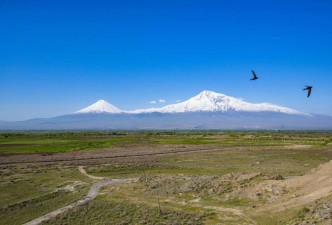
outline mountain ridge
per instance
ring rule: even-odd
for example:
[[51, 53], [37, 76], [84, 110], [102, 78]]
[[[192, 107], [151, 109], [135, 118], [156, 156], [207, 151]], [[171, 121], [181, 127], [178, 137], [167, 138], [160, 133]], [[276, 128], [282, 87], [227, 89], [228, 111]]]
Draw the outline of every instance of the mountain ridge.
[[144, 113], [138, 114], [116, 113], [92, 113], [70, 114], [57, 117], [40, 119], [33, 119], [25, 121], [0, 123], [0, 130], [209, 130], [213, 129], [220, 130], [272, 130], [332, 130], [332, 117], [319, 115], [307, 116], [286, 114], [273, 112], [191, 112], [189, 113]]
[[307, 115], [311, 115], [306, 113], [300, 112], [289, 108], [271, 104], [267, 103], [259, 103], [255, 104], [246, 102], [240, 99], [211, 91], [206, 90], [191, 98], [186, 101], [179, 103], [165, 106], [160, 108], [156, 108], [137, 110], [132, 111], [129, 113], [147, 113], [151, 112], [170, 113], [196, 112], [223, 112], [232, 111], [255, 112], [276, 112], [290, 114]]
[[43, 118], [12, 122], [0, 122], [0, 130], [208, 130], [212, 129], [223, 130], [259, 129], [266, 130], [332, 130], [332, 116], [328, 116], [313, 114], [307, 114], [288, 108], [267, 103], [263, 103], [255, 104], [246, 102], [240, 99], [209, 91], [203, 91], [197, 95], [183, 102], [162, 107], [149, 109], [129, 111], [120, 110], [113, 105], [104, 100], [100, 100], [93, 104], [85, 108], [74, 113], [51, 118]]
[[93, 104], [73, 113], [126, 113], [130, 114], [151, 113], [178, 113], [201, 112], [226, 112], [231, 111], [254, 112], [273, 112], [290, 114], [295, 115], [305, 115], [309, 116], [310, 114], [305, 113], [289, 108], [268, 103], [252, 103], [246, 102], [241, 99], [225, 95], [226, 94], [217, 93], [212, 91], [204, 90], [197, 95], [185, 101], [179, 103], [167, 105], [159, 108], [140, 109], [128, 111], [129, 110], [121, 110], [113, 105], [104, 100], [100, 100]]

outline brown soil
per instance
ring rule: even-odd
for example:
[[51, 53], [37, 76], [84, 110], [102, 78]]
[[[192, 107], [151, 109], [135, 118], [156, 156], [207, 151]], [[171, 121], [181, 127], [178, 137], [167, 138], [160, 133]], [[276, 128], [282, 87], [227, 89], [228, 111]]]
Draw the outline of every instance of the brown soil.
[[0, 148], [4, 147], [8, 148], [6, 147], [13, 147], [28, 146], [39, 146], [35, 144], [0, 144]]
[[285, 210], [290, 208], [294, 208], [300, 206], [311, 204], [318, 200], [328, 197], [332, 192], [332, 161], [327, 163], [319, 166], [319, 167], [312, 170], [308, 173], [302, 176], [292, 178], [285, 180], [273, 180], [265, 181], [257, 185], [252, 189], [250, 194], [253, 199], [257, 198], [257, 193], [259, 193], [263, 196], [269, 196], [268, 199], [269, 204], [258, 209], [257, 212], [264, 211], [272, 211], [276, 212]]
[[[2, 165], [26, 163], [37, 163], [41, 164], [46, 163], [58, 163], [83, 164], [94, 164], [118, 162], [118, 161], [125, 162], [135, 162], [148, 160], [153, 161], [154, 156], [173, 154], [178, 154], [209, 151], [219, 151], [233, 149], [238, 147], [221, 147], [201, 146], [185, 146], [163, 145], [159, 145], [157, 146], [142, 146], [144, 147], [137, 146], [122, 148], [111, 148], [88, 151], [76, 151], [61, 153], [44, 153], [22, 154], [0, 154], [0, 166]], [[148, 156], [148, 159], [144, 158]]]

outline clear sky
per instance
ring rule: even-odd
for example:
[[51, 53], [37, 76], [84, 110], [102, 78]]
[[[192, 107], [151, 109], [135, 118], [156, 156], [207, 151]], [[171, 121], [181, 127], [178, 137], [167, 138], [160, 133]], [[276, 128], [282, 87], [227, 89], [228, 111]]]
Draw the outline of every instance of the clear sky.
[[[253, 103], [267, 102], [288, 107], [305, 112], [332, 115], [332, 1], [328, 0], [162, 0], [116, 0], [56, 0], [52, 1], [44, 0], [0, 0], [0, 120], [20, 120], [39, 117], [49, 117], [66, 114], [87, 106], [99, 99], [104, 99], [124, 110], [162, 106], [180, 100], [185, 100], [204, 90], [210, 90], [246, 100]], [[303, 89], [304, 85], [314, 85], [312, 96], [308, 100]], [[261, 78], [254, 82], [249, 81], [252, 68]], [[166, 102], [158, 102], [161, 98]], [[154, 105], [149, 102], [158, 101]]]

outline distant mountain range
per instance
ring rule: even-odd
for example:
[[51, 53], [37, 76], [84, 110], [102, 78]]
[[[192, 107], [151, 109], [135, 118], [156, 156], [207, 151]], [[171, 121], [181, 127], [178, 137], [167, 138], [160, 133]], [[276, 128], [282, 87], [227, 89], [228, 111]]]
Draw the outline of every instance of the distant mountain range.
[[93, 104], [85, 108], [71, 114], [52, 118], [36, 119], [14, 122], [0, 122], [0, 130], [82, 130], [105, 129], [128, 130], [145, 129], [149, 130], [160, 129], [309, 129], [332, 129], [332, 117], [328, 116], [309, 114], [301, 112], [288, 108], [267, 103], [263, 103], [255, 104], [246, 102], [240, 99], [209, 91], [204, 91], [186, 101], [175, 104], [169, 105], [159, 108], [141, 109], [129, 111], [122, 110], [104, 100], [100, 100]]
[[197, 95], [193, 97], [186, 101], [176, 104], [168, 105], [160, 108], [142, 109], [130, 111], [121, 110], [113, 105], [104, 100], [100, 100], [93, 104], [74, 113], [76, 114], [89, 113], [126, 113], [130, 114], [151, 113], [180, 113], [203, 112], [227, 112], [231, 111], [242, 112], [276, 112], [289, 114], [296, 115], [310, 115], [308, 114], [302, 113], [292, 109], [266, 103], [254, 104], [246, 102], [240, 99], [228, 96], [214, 92], [210, 91], [204, 91]]

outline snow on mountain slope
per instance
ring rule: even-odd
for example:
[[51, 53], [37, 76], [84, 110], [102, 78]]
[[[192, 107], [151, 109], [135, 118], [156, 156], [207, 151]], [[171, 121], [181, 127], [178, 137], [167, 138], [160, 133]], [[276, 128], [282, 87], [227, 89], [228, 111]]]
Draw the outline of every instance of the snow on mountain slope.
[[295, 115], [310, 115], [288, 108], [279, 106], [266, 103], [255, 104], [246, 102], [240, 99], [239, 99], [214, 92], [210, 91], [204, 91], [197, 95], [193, 97], [186, 101], [176, 104], [169, 105], [159, 108], [144, 109], [131, 111], [126, 113], [150, 113], [154, 112], [167, 113], [173, 113], [196, 112], [215, 112], [219, 111], [222, 112], [233, 111], [256, 112], [277, 112]]
[[75, 114], [86, 113], [121, 113], [122, 111], [113, 105], [104, 100], [100, 100], [95, 103], [85, 108], [75, 112]]
[[130, 111], [123, 111], [117, 108], [111, 104], [104, 100], [100, 100], [93, 104], [85, 108], [75, 112], [75, 114], [82, 113], [126, 113], [130, 114], [149, 113], [157, 112], [162, 113], [174, 113], [197, 112], [226, 112], [230, 111], [245, 112], [275, 112], [288, 114], [293, 115], [310, 115], [288, 108], [267, 103], [263, 103], [255, 104], [246, 102], [240, 99], [228, 96], [218, 93], [210, 91], [204, 91], [197, 95], [193, 97], [186, 101], [180, 103], [169, 105], [159, 108], [142, 109]]

